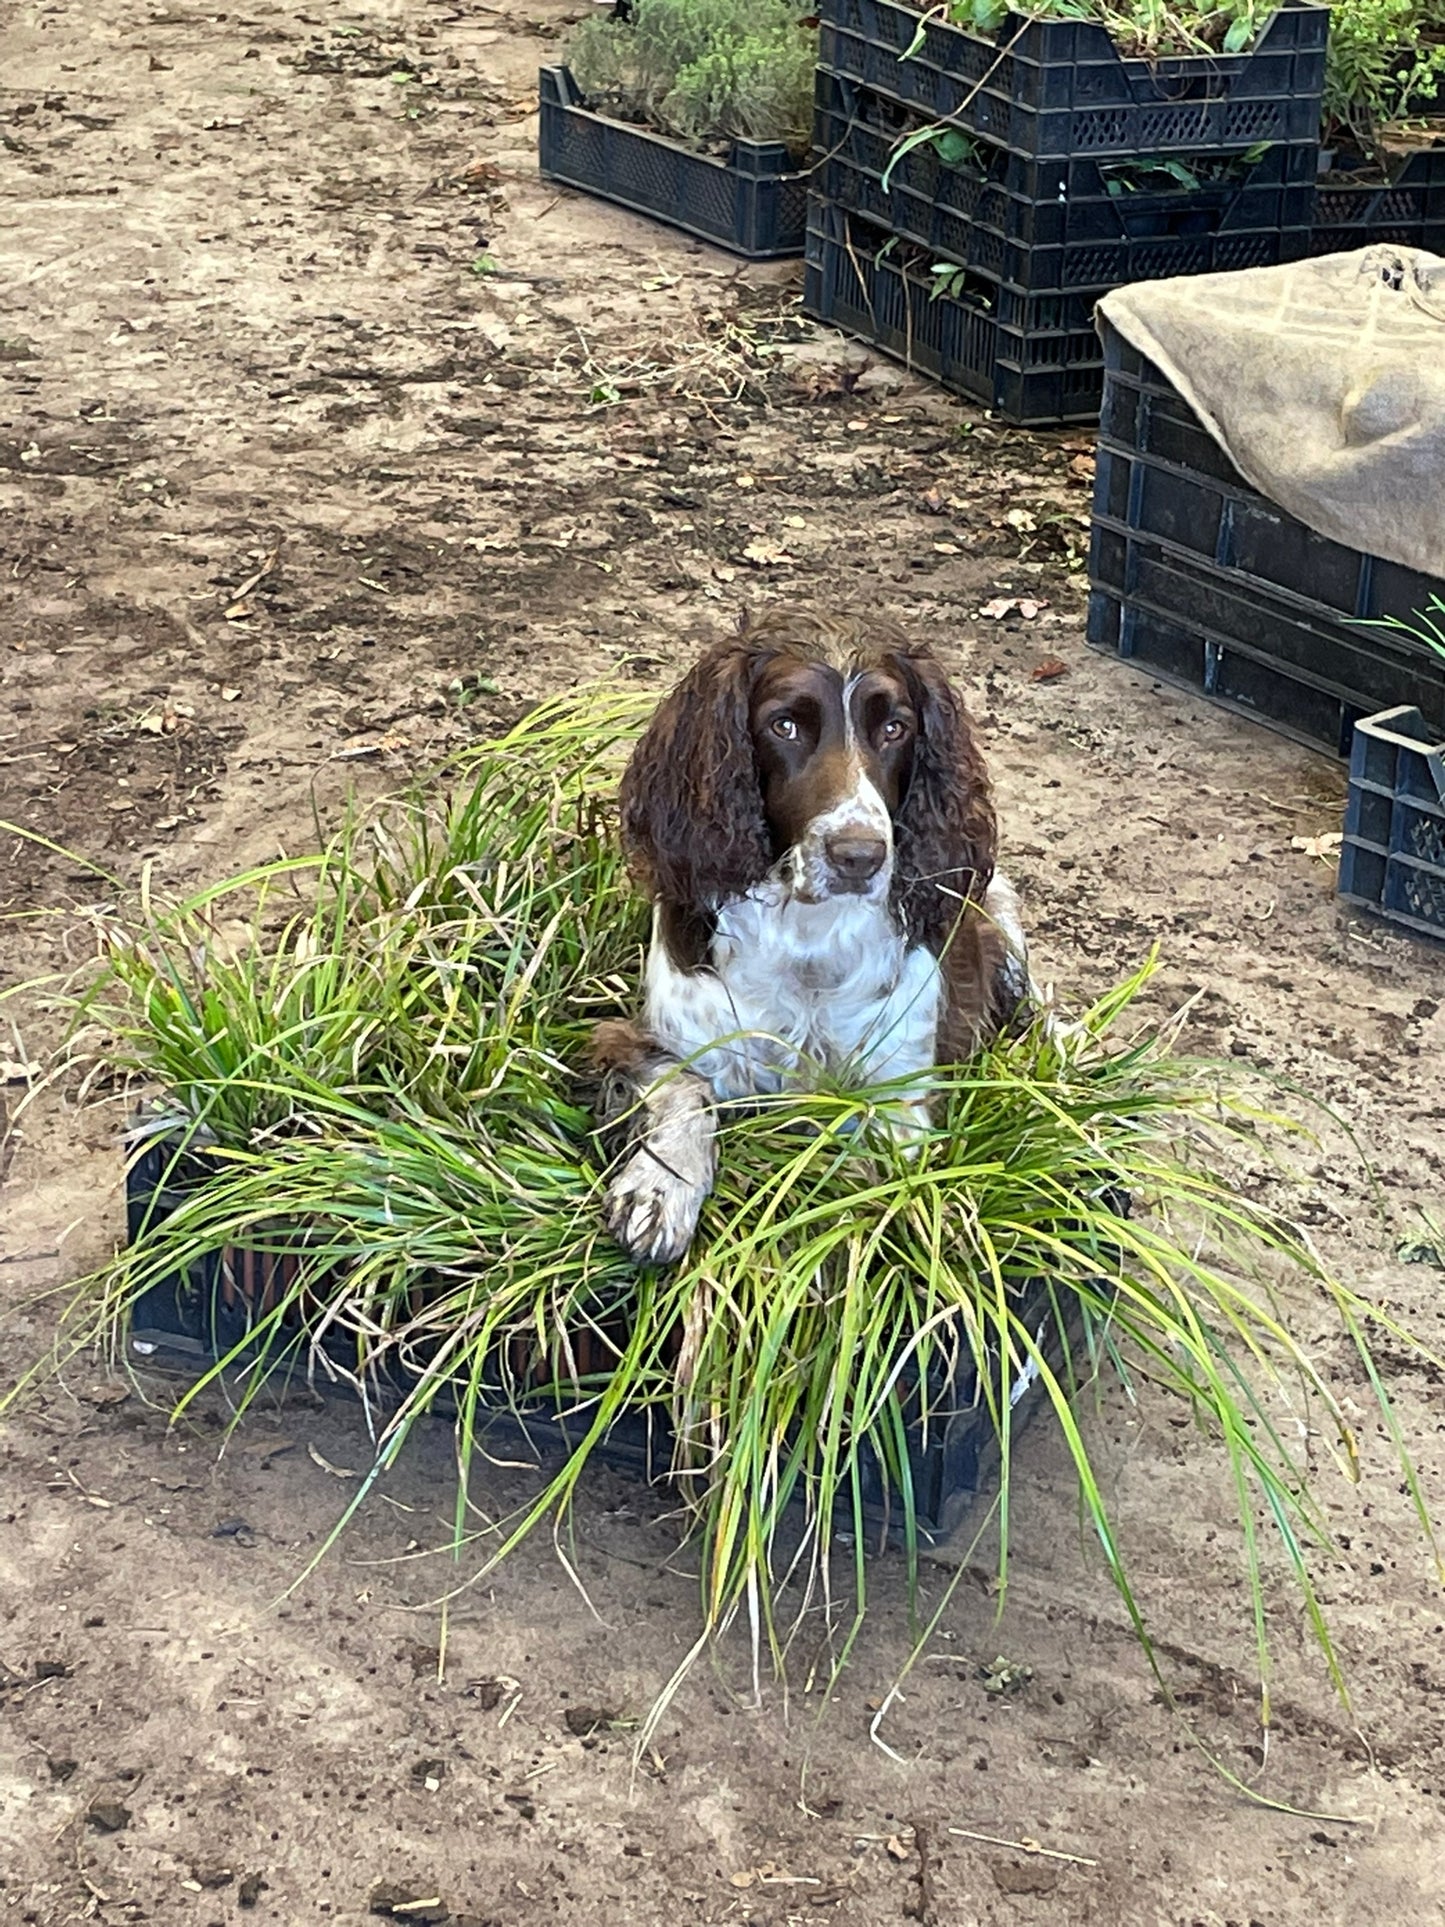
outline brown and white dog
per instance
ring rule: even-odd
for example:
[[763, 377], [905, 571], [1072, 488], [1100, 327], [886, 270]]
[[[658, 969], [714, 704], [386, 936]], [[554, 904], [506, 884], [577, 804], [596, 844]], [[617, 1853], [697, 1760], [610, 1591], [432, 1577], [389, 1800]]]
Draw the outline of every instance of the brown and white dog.
[[655, 906], [642, 1020], [599, 1025], [594, 1057], [610, 1081], [612, 1110], [630, 1107], [637, 1133], [606, 1194], [606, 1222], [622, 1247], [640, 1262], [668, 1263], [686, 1252], [715, 1172], [714, 1104], [842, 1078], [855, 1083], [903, 1080], [895, 1127], [904, 1136], [927, 1126], [927, 1073], [969, 1057], [1007, 1025], [1031, 990], [1015, 892], [995, 868], [996, 822], [979, 744], [969, 718], [933, 655], [885, 620], [851, 621], [789, 612], [767, 615], [707, 652], [660, 706], [631, 758], [620, 793], [627, 854]]

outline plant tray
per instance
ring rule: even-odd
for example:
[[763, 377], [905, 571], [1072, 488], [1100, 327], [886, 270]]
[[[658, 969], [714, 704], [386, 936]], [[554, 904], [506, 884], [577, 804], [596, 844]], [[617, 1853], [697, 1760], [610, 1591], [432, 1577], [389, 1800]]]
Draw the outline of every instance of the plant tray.
[[1445, 255], [1445, 144], [1409, 153], [1387, 182], [1325, 173], [1319, 178], [1310, 251], [1315, 257], [1385, 242]]
[[[1088, 155], [1042, 161], [979, 139], [964, 165], [946, 166], [931, 142], [913, 148], [894, 161], [896, 144], [921, 124], [918, 115], [853, 82], [819, 73], [815, 110], [815, 194], [918, 243], [941, 261], [956, 263], [1034, 292], [1105, 291], [1126, 282], [1269, 265], [1305, 257], [1310, 247], [1319, 142], [1274, 145], [1231, 178], [1168, 191], [1110, 191], [1110, 162]], [[1207, 175], [1214, 156], [1190, 158]]]
[[[1328, 19], [1326, 6], [1286, 5], [1273, 15], [1251, 52], [1156, 59], [1122, 57], [1103, 26], [1081, 20], [1041, 20], [1010, 13], [991, 40], [895, 0], [821, 0], [820, 68], [1035, 159], [1240, 151], [1261, 142], [1309, 142], [1318, 140]], [[922, 26], [922, 45], [911, 50]]]
[[727, 160], [715, 159], [651, 131], [608, 118], [587, 108], [568, 68], [544, 66], [539, 75], [540, 116], [539, 165], [542, 176], [665, 222], [750, 259], [788, 258], [804, 252], [808, 172], [798, 170], [785, 144], [736, 141]]
[[[255, 1323], [295, 1286], [299, 1257], [292, 1251], [227, 1248], [145, 1290], [131, 1308], [126, 1352], [137, 1365], [165, 1365], [195, 1374], [208, 1363], [235, 1354], [238, 1368], [257, 1355], [245, 1343]], [[966, 1519], [978, 1494], [990, 1487], [998, 1465], [997, 1438], [970, 1365], [961, 1367], [951, 1386], [934, 1388], [926, 1432], [913, 1393], [911, 1418], [905, 1405], [915, 1509], [921, 1529], [942, 1538]], [[126, 1180], [128, 1240], [133, 1244], [207, 1178], [204, 1156], [177, 1152], [174, 1139], [154, 1138], [129, 1163]], [[550, 1385], [532, 1400], [503, 1400], [499, 1389], [488, 1429], [524, 1444], [538, 1459], [559, 1463], [581, 1444], [591, 1426], [583, 1394], [561, 1402]], [[663, 1414], [643, 1411], [622, 1414], [596, 1449], [601, 1462], [648, 1481], [663, 1477], [672, 1461], [673, 1433]], [[287, 1314], [284, 1344], [268, 1346], [268, 1363], [280, 1383], [307, 1383], [312, 1373], [310, 1320], [300, 1307]], [[1024, 1314], [1057, 1370], [1078, 1332], [1060, 1336], [1046, 1283], [1023, 1287]], [[871, 1524], [900, 1527], [902, 1502], [888, 1493], [879, 1463], [866, 1447], [859, 1459], [864, 1511]], [[1015, 1435], [1045, 1397], [1035, 1371], [1027, 1366], [1012, 1387]], [[581, 1332], [574, 1343], [579, 1378], [596, 1378], [607, 1370], [607, 1341]], [[322, 1334], [320, 1349], [342, 1374], [355, 1373], [355, 1351], [341, 1334]], [[317, 1388], [352, 1392], [347, 1376], [330, 1377], [323, 1364], [313, 1372]], [[405, 1394], [406, 1380], [392, 1376], [368, 1389], [383, 1400]], [[526, 1359], [512, 1358], [513, 1378], [525, 1382]], [[439, 1394], [433, 1410], [453, 1414], [455, 1402]]]
[[1398, 707], [1359, 721], [1355, 729], [1338, 888], [1341, 897], [1413, 932], [1445, 940], [1445, 730], [1429, 727], [1417, 708]]
[[1392, 631], [1360, 627], [1361, 622], [1423, 609], [1445, 584], [1318, 536], [1243, 482], [1211, 436], [1160, 372], [1106, 324], [1103, 340], [1107, 377], [1098, 448], [1091, 546], [1088, 640], [1161, 678], [1192, 689], [1316, 748], [1348, 758], [1356, 722], [1383, 708], [1406, 703], [1422, 711], [1432, 727], [1445, 724], [1445, 664], [1422, 643]]
[[807, 313], [859, 337], [955, 392], [979, 401], [1009, 422], [1025, 425], [1094, 421], [1098, 414], [1103, 376], [1102, 353], [1092, 323], [1092, 294], [1038, 295], [970, 274], [957, 290], [942, 294], [925, 266], [900, 259], [894, 234], [815, 197], [811, 204], [803, 307]]

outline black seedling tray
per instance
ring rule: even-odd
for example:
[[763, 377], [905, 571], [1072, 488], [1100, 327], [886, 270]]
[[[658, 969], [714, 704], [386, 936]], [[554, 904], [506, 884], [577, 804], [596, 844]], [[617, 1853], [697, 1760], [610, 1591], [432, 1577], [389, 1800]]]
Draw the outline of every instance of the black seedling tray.
[[543, 179], [563, 183], [674, 226], [753, 260], [801, 255], [804, 245], [808, 172], [799, 170], [784, 144], [738, 140], [726, 160], [712, 158], [659, 134], [606, 117], [587, 108], [569, 69], [545, 66], [539, 73], [540, 120], [539, 165]]
[[1082, 20], [1032, 20], [1010, 13], [991, 39], [929, 15], [917, 53], [910, 53], [924, 19], [920, 8], [890, 0], [821, 0], [820, 68], [1030, 157], [1065, 159], [1080, 155], [1136, 157], [1174, 152], [1236, 152], [1260, 143], [1318, 141], [1329, 9], [1319, 6], [1285, 6], [1272, 16], [1251, 52], [1167, 58], [1123, 58], [1102, 26]]
[[[941, 261], [957, 263], [1032, 292], [1102, 292], [1125, 282], [1270, 265], [1304, 257], [1310, 246], [1319, 142], [1274, 145], [1258, 156], [1165, 158], [1154, 170], [1153, 183], [1140, 186], [1138, 170], [1089, 155], [1040, 161], [986, 140], [945, 136], [963, 156], [950, 166], [932, 141], [896, 153], [900, 142], [922, 125], [918, 115], [868, 88], [819, 72], [815, 109], [815, 195], [913, 240]], [[1177, 173], [1188, 176], [1197, 169], [1198, 185], [1180, 186]]]
[[[276, 1237], [276, 1250], [226, 1248], [148, 1288], [132, 1305], [126, 1351], [137, 1364], [165, 1364], [191, 1373], [235, 1352], [238, 1368], [258, 1354], [246, 1341], [256, 1322], [295, 1286], [301, 1239]], [[934, 1385], [925, 1432], [916, 1391], [904, 1402], [915, 1509], [921, 1529], [936, 1537], [946, 1536], [967, 1516], [977, 1494], [988, 1487], [998, 1464], [997, 1436], [970, 1364], [960, 1366], [951, 1385]], [[211, 1172], [205, 1152], [177, 1154], [176, 1140], [160, 1137], [132, 1157], [126, 1178], [128, 1237], [132, 1245], [144, 1237], [147, 1226], [168, 1217]], [[523, 1443], [540, 1460], [559, 1462], [577, 1448], [591, 1427], [588, 1412], [564, 1409], [550, 1390], [531, 1401], [498, 1402], [488, 1419], [488, 1430]], [[649, 1480], [662, 1477], [672, 1461], [673, 1433], [661, 1413], [622, 1413], [596, 1450], [602, 1463]], [[283, 1335], [265, 1346], [270, 1383], [309, 1382], [312, 1314], [323, 1310], [319, 1299], [288, 1312]], [[1046, 1284], [1023, 1287], [1022, 1312], [1056, 1370], [1078, 1337], [1076, 1329], [1061, 1337]], [[858, 1461], [865, 1514], [872, 1525], [899, 1527], [902, 1503], [887, 1491], [877, 1458], [865, 1448]], [[1015, 1434], [1045, 1397], [1033, 1371], [1025, 1369], [1013, 1387]], [[606, 1370], [606, 1345], [582, 1332], [575, 1343], [579, 1377], [590, 1377]], [[320, 1349], [345, 1374], [356, 1371], [355, 1350], [342, 1333], [328, 1333]], [[369, 1384], [369, 1393], [383, 1400], [405, 1394], [406, 1381], [393, 1377]], [[345, 1375], [331, 1380], [323, 1365], [313, 1372], [317, 1389], [350, 1391]], [[440, 1394], [432, 1409], [441, 1414], [455, 1412], [454, 1402]], [[619, 1317], [618, 1339], [625, 1338], [625, 1317]]]
[[909, 260], [896, 235], [816, 198], [810, 204], [804, 307], [807, 313], [863, 339], [955, 392], [983, 403], [1008, 421], [1022, 425], [1093, 421], [1098, 415], [1103, 375], [1102, 352], [1092, 324], [1093, 295], [1035, 294], [973, 274], [964, 275], [960, 285], [944, 293], [924, 263]]
[[1445, 144], [1416, 151], [1391, 168], [1389, 180], [1354, 178], [1342, 167], [1320, 175], [1317, 191], [1310, 254], [1318, 256], [1385, 242], [1445, 255]]
[[1445, 730], [1429, 727], [1417, 708], [1398, 707], [1360, 721], [1355, 729], [1338, 888], [1342, 898], [1413, 932], [1445, 940]]
[[1361, 627], [1360, 622], [1424, 609], [1445, 584], [1318, 536], [1245, 483], [1188, 406], [1152, 364], [1105, 324], [1106, 388], [1099, 436], [1091, 547], [1089, 642], [1333, 755], [1349, 757], [1356, 722], [1384, 708], [1407, 704], [1422, 710], [1430, 726], [1445, 725], [1445, 663], [1422, 643], [1390, 630]]

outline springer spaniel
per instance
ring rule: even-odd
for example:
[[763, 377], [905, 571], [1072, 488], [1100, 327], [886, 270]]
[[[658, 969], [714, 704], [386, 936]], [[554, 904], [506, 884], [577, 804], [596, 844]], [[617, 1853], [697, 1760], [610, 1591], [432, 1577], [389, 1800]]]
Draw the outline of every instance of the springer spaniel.
[[622, 830], [630, 859], [654, 906], [642, 1021], [599, 1024], [593, 1056], [608, 1080], [611, 1113], [626, 1109], [634, 1121], [634, 1148], [609, 1183], [605, 1219], [622, 1248], [641, 1263], [670, 1263], [687, 1251], [715, 1171], [713, 1104], [809, 1086], [823, 1076], [861, 1082], [916, 1079], [900, 1096], [895, 1129], [905, 1137], [927, 1127], [926, 1075], [935, 1064], [964, 1061], [1003, 1029], [1031, 991], [1015, 891], [995, 869], [996, 823], [978, 740], [933, 654], [881, 619], [855, 622], [787, 612], [765, 616], [708, 651], [658, 708], [621, 783]]

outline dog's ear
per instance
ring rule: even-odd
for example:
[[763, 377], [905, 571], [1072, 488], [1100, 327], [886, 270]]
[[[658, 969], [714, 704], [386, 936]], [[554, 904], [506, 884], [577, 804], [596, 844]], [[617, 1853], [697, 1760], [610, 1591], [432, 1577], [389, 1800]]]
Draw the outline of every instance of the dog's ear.
[[[662, 909], [669, 946], [690, 952], [718, 906], [761, 881], [773, 862], [750, 728], [750, 701], [757, 674], [768, 655], [742, 640], [729, 640], [710, 649], [660, 706], [630, 760], [620, 790], [623, 837], [632, 866]], [[701, 958], [678, 954], [678, 963], [694, 963]]]
[[894, 906], [911, 941], [923, 943], [938, 954], [968, 903], [980, 904], [994, 873], [997, 843], [996, 822], [981, 746], [965, 709], [929, 648], [915, 647], [897, 652], [891, 662], [909, 689], [919, 724], [909, 780], [896, 827]]

